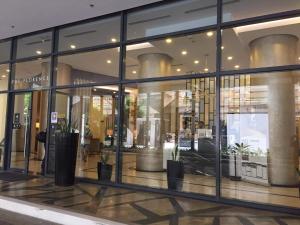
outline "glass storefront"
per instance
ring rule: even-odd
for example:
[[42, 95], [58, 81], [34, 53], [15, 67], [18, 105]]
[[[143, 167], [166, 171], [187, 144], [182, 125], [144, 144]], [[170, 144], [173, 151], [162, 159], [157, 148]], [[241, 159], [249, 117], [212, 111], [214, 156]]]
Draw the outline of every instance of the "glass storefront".
[[[105, 159], [112, 168], [111, 184], [134, 186], [147, 190], [158, 189], [163, 192], [202, 197], [217, 200], [235, 202], [242, 201], [292, 209], [300, 209], [299, 182], [300, 123], [300, 35], [299, 28], [300, 24], [299, 1], [246, 1], [227, 1], [209, 0], [202, 1], [186, 0], [159, 3], [142, 9], [134, 9], [125, 12], [51, 29], [46, 32], [25, 35], [0, 42], [0, 166], [6, 169], [15, 169], [36, 174], [45, 174], [52, 175], [55, 171], [55, 136], [59, 123], [69, 124], [79, 135], [76, 165], [76, 176], [88, 180], [106, 182], [98, 178], [98, 163]], [[47, 146], [37, 141], [36, 136], [39, 132], [47, 130]]]

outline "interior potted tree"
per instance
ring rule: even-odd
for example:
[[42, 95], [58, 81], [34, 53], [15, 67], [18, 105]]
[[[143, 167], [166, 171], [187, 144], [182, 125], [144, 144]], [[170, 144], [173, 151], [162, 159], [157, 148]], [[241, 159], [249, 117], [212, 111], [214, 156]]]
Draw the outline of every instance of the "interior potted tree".
[[248, 160], [249, 158], [249, 154], [250, 146], [243, 143], [235, 143], [235, 145], [231, 146], [228, 147], [230, 152], [231, 152], [230, 157], [230, 162], [233, 162], [233, 166], [230, 167], [231, 171], [230, 172], [230, 179], [236, 181], [240, 181], [241, 179], [242, 161], [243, 160]]
[[65, 118], [59, 121], [57, 129], [55, 135], [55, 185], [60, 186], [69, 186], [74, 185], [75, 179], [76, 158], [77, 154], [79, 135], [75, 128], [76, 126], [72, 127], [70, 123], [69, 124]]
[[92, 131], [91, 130], [88, 125], [89, 124], [86, 124], [84, 134], [84, 141], [82, 154], [82, 158], [85, 163], [87, 161], [88, 151], [90, 147], [91, 141], [91, 140], [93, 137]]
[[167, 174], [168, 188], [174, 190], [180, 191], [182, 189], [184, 176], [184, 165], [182, 161], [180, 161], [179, 150], [178, 146], [176, 146], [174, 151], [172, 153], [172, 160], [167, 160]]
[[98, 175], [98, 179], [102, 181], [110, 181], [111, 179], [113, 166], [110, 164], [108, 164], [108, 163], [110, 156], [109, 152], [108, 151], [104, 151], [101, 155], [101, 161], [97, 163]]

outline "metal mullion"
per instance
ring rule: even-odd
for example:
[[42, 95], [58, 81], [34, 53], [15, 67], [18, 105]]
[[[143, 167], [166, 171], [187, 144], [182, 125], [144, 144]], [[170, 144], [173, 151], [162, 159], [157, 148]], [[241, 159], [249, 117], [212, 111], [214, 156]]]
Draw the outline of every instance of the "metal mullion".
[[126, 46], [123, 44], [126, 39], [127, 29], [127, 14], [123, 11], [121, 16], [120, 35], [120, 43], [119, 68], [119, 83], [118, 88], [119, 86], [118, 97], [118, 107], [117, 122], [118, 126], [117, 135], [116, 161], [116, 171], [115, 182], [119, 184], [120, 183], [122, 182], [122, 155], [121, 148], [123, 136], [123, 110], [122, 110], [124, 105], [123, 102], [124, 98], [123, 93], [125, 93], [124, 88], [120, 81], [124, 80], [125, 74], [125, 68], [126, 50]]
[[[53, 107], [53, 96], [55, 92], [55, 89], [53, 92], [52, 88], [56, 82], [56, 79], [55, 68], [57, 64], [57, 57], [56, 57], [52, 54], [50, 64], [50, 79], [49, 84], [50, 88], [48, 91], [48, 98], [47, 121], [46, 134], [47, 132], [46, 138], [46, 142], [45, 147], [46, 145], [44, 160], [44, 175], [47, 175], [48, 171], [49, 147], [50, 145], [50, 136], [51, 128], [50, 130], [51, 122], [51, 114]], [[52, 32], [52, 44], [51, 49], [52, 53], [57, 50], [58, 46], [58, 29], [54, 28]]]
[[287, 71], [300, 70], [300, 64], [298, 65], [290, 65], [280, 66], [268, 67], [254, 68], [235, 70], [225, 71], [221, 71], [220, 74], [222, 76], [230, 76], [248, 74], [254, 74], [265, 73], [278, 72]]
[[253, 17], [249, 18], [242, 19], [234, 21], [230, 21], [221, 23], [221, 27], [222, 29], [233, 28], [233, 27], [249, 25], [259, 23], [266, 22], [283, 19], [295, 17], [300, 15], [300, 11], [299, 9], [297, 10], [281, 12], [273, 14], [266, 15]]
[[217, 29], [217, 25], [215, 23], [214, 25], [210, 25], [202, 27], [199, 27], [191, 29], [178, 31], [167, 33], [157, 35], [146, 37], [137, 38], [128, 40], [127, 40], [123, 43], [129, 45], [136, 44], [146, 42], [159, 40], [161, 39], [173, 37], [174, 38], [189, 35], [191, 35], [203, 32], [210, 30], [215, 30]]
[[217, 3], [217, 33], [216, 46], [217, 44], [216, 53], [216, 100], [215, 104], [216, 110], [216, 159], [215, 167], [216, 173], [216, 199], [219, 200], [221, 196], [221, 178], [222, 174], [221, 167], [221, 163], [220, 156], [221, 158], [220, 139], [220, 122], [221, 124], [220, 117], [220, 102], [221, 84], [220, 79], [221, 79], [220, 75], [222, 58], [221, 56], [222, 52], [221, 53], [222, 39], [221, 27], [222, 15], [222, 0], [218, 0]]
[[72, 84], [68, 85], [55, 86], [51, 87], [51, 89], [55, 89], [59, 90], [63, 89], [78, 88], [84, 88], [98, 86], [116, 85], [117, 85], [121, 82], [117, 81], [108, 81], [106, 82], [89, 83], [76, 85]]
[[45, 59], [50, 57], [53, 55], [50, 53], [46, 54], [37, 56], [32, 56], [23, 58], [19, 58], [11, 61], [13, 62], [11, 63], [20, 63], [24, 62], [33, 61], [41, 59]]
[[170, 76], [161, 77], [143, 78], [139, 79], [125, 80], [121, 81], [122, 84], [142, 83], [150, 82], [165, 81], [183, 80], [195, 79], [199, 78], [214, 77], [216, 73], [205, 73], [201, 74], [190, 74], [186, 75]]
[[[14, 101], [14, 94], [9, 92], [12, 88], [12, 81], [14, 76], [15, 70], [15, 66], [12, 62], [9, 64], [9, 68], [10, 72], [9, 71], [8, 88], [7, 104], [6, 115], [5, 138], [5, 147], [4, 154], [3, 169], [5, 170], [9, 169], [10, 165], [11, 151], [12, 141], [13, 121]], [[17, 40], [16, 38], [12, 38], [11, 42], [10, 57], [11, 62], [16, 57], [16, 48]]]

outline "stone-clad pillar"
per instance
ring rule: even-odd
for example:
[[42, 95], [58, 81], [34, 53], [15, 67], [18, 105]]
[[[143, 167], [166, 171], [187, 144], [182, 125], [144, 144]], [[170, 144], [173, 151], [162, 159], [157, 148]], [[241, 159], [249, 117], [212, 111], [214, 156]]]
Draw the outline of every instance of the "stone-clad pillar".
[[[299, 183], [296, 168], [298, 168], [298, 155], [299, 155], [297, 147], [295, 112], [295, 97], [293, 72], [289, 71], [284, 72], [275, 72], [262, 74], [264, 78], [264, 82], [268, 87], [268, 106], [269, 128], [269, 145], [268, 160], [269, 182], [273, 185], [291, 186]], [[257, 38], [250, 43], [251, 55], [251, 61], [252, 67], [269, 67], [273, 66], [294, 64], [297, 57], [297, 43], [298, 39], [296, 36], [285, 34], [275, 34]]]

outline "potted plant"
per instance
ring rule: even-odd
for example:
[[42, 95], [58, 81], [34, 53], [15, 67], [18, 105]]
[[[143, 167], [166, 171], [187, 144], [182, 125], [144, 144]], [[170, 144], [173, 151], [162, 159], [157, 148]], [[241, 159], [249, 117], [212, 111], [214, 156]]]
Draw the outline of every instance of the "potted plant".
[[93, 135], [90, 128], [89, 128], [88, 124], [86, 124], [84, 132], [84, 141], [83, 145], [82, 158], [84, 161], [85, 163], [87, 160], [88, 152], [90, 144], [91, 144], [91, 140], [93, 136]]
[[[230, 152], [231, 152], [230, 157], [230, 161], [234, 163], [233, 166], [233, 168], [234, 172], [230, 172], [230, 179], [236, 181], [240, 181], [241, 179], [242, 161], [243, 160], [248, 160], [249, 158], [249, 154], [250, 146], [243, 143], [235, 143], [235, 145], [234, 146], [230, 146], [228, 147]], [[233, 161], [232, 159], [233, 157]]]
[[172, 160], [167, 160], [167, 174], [168, 188], [171, 189], [180, 191], [182, 188], [184, 176], [184, 165], [182, 161], [180, 161], [178, 145], [175, 149], [172, 153]]
[[70, 186], [74, 184], [75, 180], [75, 175], [76, 161], [79, 135], [74, 128], [71, 127], [70, 122], [69, 124], [65, 118], [58, 123], [58, 128], [55, 134], [55, 185], [62, 186]]
[[108, 151], [106, 151], [101, 154], [101, 161], [97, 163], [98, 173], [98, 179], [102, 181], [110, 181], [111, 179], [113, 166], [110, 164], [108, 164], [109, 158], [110, 156]]

